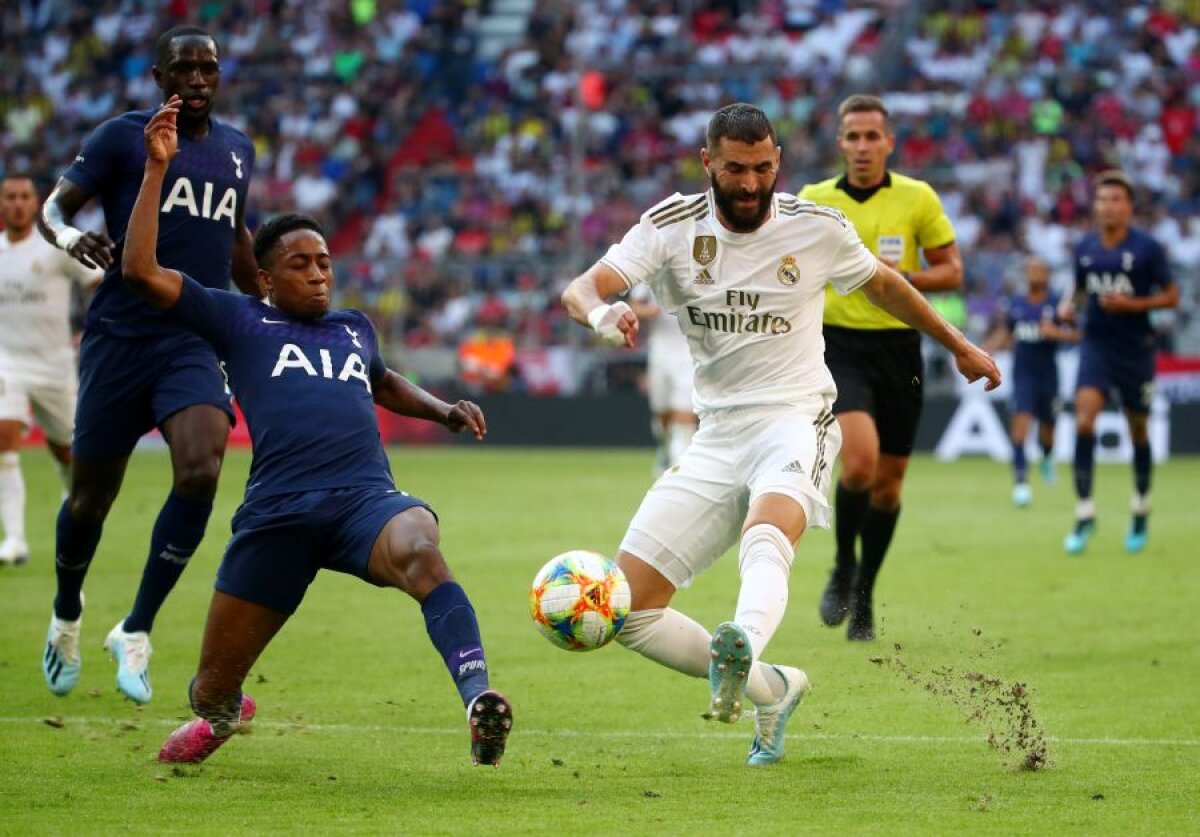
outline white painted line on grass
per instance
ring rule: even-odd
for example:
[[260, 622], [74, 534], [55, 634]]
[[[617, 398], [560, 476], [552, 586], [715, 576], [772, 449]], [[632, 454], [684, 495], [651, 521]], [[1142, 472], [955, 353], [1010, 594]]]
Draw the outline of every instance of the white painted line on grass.
[[[748, 723], [742, 731], [708, 731], [582, 730], [523, 728], [519, 726], [514, 734], [524, 737], [556, 737], [651, 740], [658, 739], [742, 739], [751, 733]], [[276, 721], [254, 720], [254, 728], [324, 732], [357, 733], [394, 733], [408, 735], [461, 736], [466, 731], [461, 728], [417, 727], [393, 725], [326, 724], [301, 721]], [[796, 730], [788, 734], [794, 739], [915, 744], [971, 744], [986, 743], [986, 736], [947, 736], [808, 732]], [[0, 716], [0, 724], [45, 725], [46, 717], [61, 717], [64, 726], [81, 725], [108, 725], [135, 724], [148, 726], [175, 727], [187, 719], [157, 719], [142, 721], [135, 717], [63, 716]], [[1125, 747], [1159, 747], [1163, 746], [1200, 747], [1200, 739], [1140, 738], [1108, 737], [1099, 738], [1046, 736], [1047, 742], [1055, 744]]]

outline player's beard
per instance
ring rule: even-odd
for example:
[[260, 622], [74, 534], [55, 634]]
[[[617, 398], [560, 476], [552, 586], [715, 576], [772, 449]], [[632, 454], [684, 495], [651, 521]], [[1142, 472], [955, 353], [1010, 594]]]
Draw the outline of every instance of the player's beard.
[[[740, 189], [726, 191], [721, 189], [715, 176], [710, 173], [710, 181], [715, 203], [722, 216], [734, 232], [745, 233], [754, 231], [761, 226], [769, 214], [777, 180], [773, 179], [769, 186], [752, 193], [747, 193]], [[751, 210], [734, 203], [738, 198], [751, 196], [757, 197], [757, 205]]]

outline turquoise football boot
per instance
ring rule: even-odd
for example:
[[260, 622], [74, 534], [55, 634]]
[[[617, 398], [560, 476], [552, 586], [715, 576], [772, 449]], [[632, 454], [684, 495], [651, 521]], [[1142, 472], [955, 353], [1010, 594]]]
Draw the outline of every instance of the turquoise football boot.
[[718, 626], [710, 642], [709, 680], [711, 691], [711, 701], [709, 711], [702, 716], [710, 720], [714, 719], [724, 723], [733, 723], [740, 719], [745, 692], [753, 660], [753, 652], [747, 633], [734, 622], [725, 622]]
[[782, 760], [784, 753], [785, 728], [794, 711], [811, 689], [809, 680], [804, 671], [792, 667], [772, 666], [774, 670], [783, 678], [785, 685], [784, 695], [777, 701], [769, 705], [756, 707], [755, 716], [755, 734], [747, 761], [748, 765], [765, 765], [774, 764]]

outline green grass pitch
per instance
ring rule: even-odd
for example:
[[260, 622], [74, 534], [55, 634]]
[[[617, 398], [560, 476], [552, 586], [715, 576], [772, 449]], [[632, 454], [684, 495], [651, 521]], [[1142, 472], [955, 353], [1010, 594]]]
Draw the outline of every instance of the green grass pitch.
[[[152, 523], [167, 488], [170, 464], [162, 451], [136, 453], [86, 586], [82, 681], [74, 694], [60, 700], [44, 689], [38, 663], [53, 589], [52, 550], [57, 487], [45, 453], [25, 452], [32, 562], [0, 572], [0, 833], [347, 832], [437, 834], [1098, 833], [1194, 833], [1200, 759], [1200, 660], [1196, 615], [1200, 610], [1198, 461], [1180, 458], [1157, 468], [1150, 546], [1137, 557], [1122, 552], [1131, 478], [1128, 466], [1101, 466], [1097, 477], [1098, 532], [1086, 557], [1066, 558], [1060, 549], [1073, 504], [1066, 468], [1053, 488], [1037, 484], [1031, 509], [1011, 508], [1007, 468], [994, 462], [913, 460], [897, 539], [882, 573], [877, 608], [881, 639], [868, 646], [818, 624], [816, 605], [833, 552], [829, 532], [806, 533], [793, 570], [789, 613], [765, 656], [807, 669], [815, 689], [791, 722], [786, 762], [766, 769], [744, 766], [752, 725], [718, 726], [703, 722], [707, 685], [664, 670], [614, 645], [587, 655], [560, 651], [541, 638], [527, 617], [526, 586], [543, 561], [571, 547], [612, 553], [649, 480], [650, 452], [489, 449], [485, 446], [391, 451], [399, 485], [432, 503], [442, 517], [444, 551], [479, 612], [494, 681], [515, 703], [515, 728], [500, 769], [471, 767], [464, 714], [441, 662], [428, 643], [417, 606], [404, 596], [329, 573], [319, 577], [300, 611], [263, 656], [246, 686], [260, 704], [252, 733], [237, 737], [202, 766], [171, 770], [153, 759], [164, 736], [189, 715], [184, 691], [195, 666], [211, 583], [248, 468], [248, 455], [231, 452], [208, 536], [163, 612], [154, 633], [153, 702], [141, 709], [121, 699], [100, 642], [131, 604]], [[710, 628], [733, 613], [737, 562], [728, 555], [675, 602]], [[1015, 682], [1027, 685], [1026, 731], [1045, 736], [1050, 764], [1039, 771], [1021, 770], [1022, 753], [988, 746], [1012, 742], [1015, 720], [1004, 709]]]

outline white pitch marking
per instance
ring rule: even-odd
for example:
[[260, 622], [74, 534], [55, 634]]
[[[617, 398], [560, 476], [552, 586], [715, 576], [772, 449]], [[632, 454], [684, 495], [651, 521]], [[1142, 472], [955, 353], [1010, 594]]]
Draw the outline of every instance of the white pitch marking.
[[[517, 727], [516, 734], [520, 737], [555, 737], [629, 739], [721, 739], [742, 740], [748, 732], [711, 732], [595, 730], [533, 729]], [[277, 721], [255, 720], [251, 725], [257, 728], [303, 731], [359, 733], [392, 733], [408, 735], [436, 735], [459, 736], [466, 732], [460, 728], [413, 727], [384, 725], [327, 724], [298, 721]], [[986, 737], [833, 733], [813, 733], [794, 731], [788, 735], [793, 740], [852, 741], [923, 744], [961, 744], [986, 743]], [[1046, 741], [1054, 744], [1131, 747], [1148, 746], [1169, 746], [1200, 747], [1200, 739], [1123, 738], [1106, 737], [1100, 738], [1046, 736]], [[62, 715], [63, 725], [116, 725], [127, 723], [172, 727], [184, 722], [187, 718], [140, 720], [135, 716], [118, 718], [89, 716], [75, 717]], [[43, 724], [46, 717], [0, 716], [0, 724]]]

